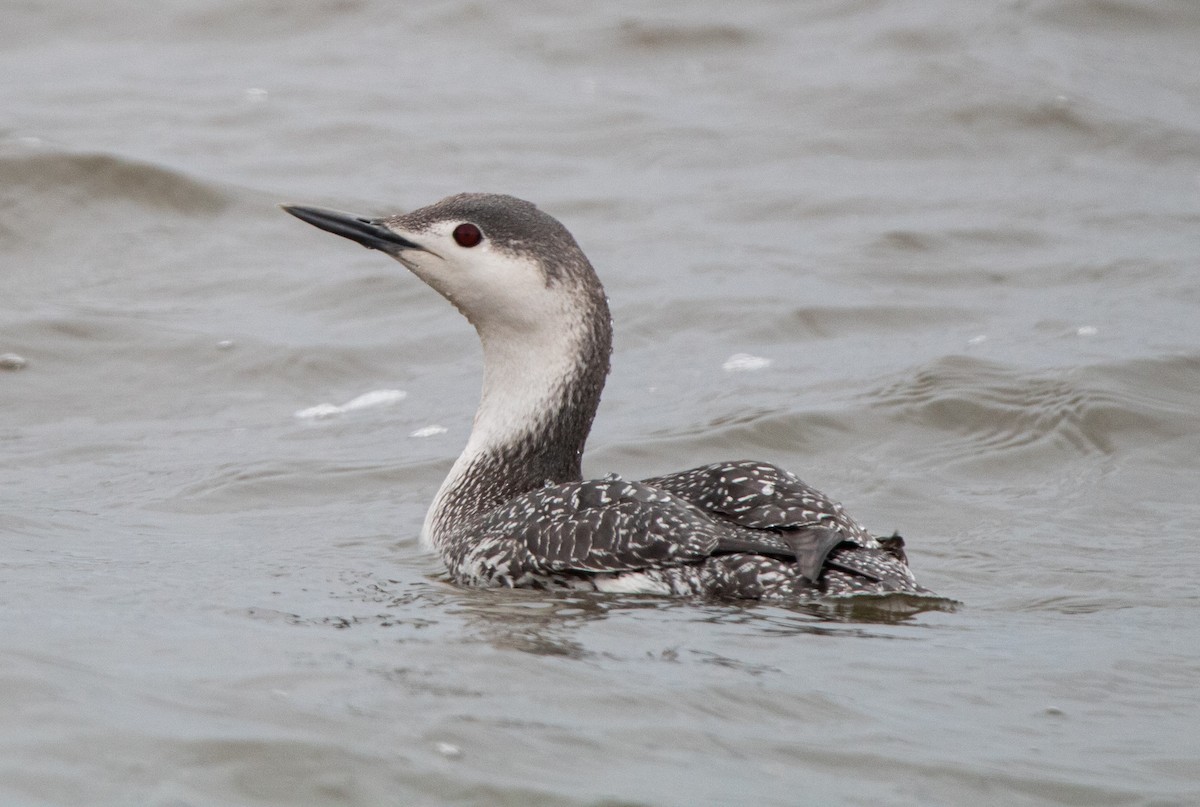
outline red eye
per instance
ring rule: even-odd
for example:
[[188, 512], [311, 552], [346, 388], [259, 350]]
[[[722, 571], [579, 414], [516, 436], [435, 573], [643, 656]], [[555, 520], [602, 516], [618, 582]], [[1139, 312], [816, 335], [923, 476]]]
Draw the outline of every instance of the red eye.
[[475, 225], [471, 223], [464, 223], [457, 226], [453, 232], [453, 237], [457, 244], [466, 248], [470, 248], [479, 244], [483, 239], [483, 235], [480, 229]]

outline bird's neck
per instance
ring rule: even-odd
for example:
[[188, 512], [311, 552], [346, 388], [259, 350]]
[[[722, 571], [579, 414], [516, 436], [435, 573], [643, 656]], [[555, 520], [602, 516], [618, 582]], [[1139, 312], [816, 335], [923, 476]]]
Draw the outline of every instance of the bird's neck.
[[481, 399], [467, 444], [441, 486], [426, 517], [421, 539], [427, 546], [436, 546], [453, 528], [528, 491], [555, 483], [581, 480], [581, 458], [609, 367], [611, 328], [607, 307], [600, 299], [601, 308], [576, 325], [530, 335], [479, 331], [485, 360]]

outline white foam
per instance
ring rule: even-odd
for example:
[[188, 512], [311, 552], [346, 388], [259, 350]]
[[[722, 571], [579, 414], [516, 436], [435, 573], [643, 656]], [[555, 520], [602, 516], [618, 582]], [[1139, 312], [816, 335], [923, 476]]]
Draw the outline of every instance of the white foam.
[[772, 362], [771, 359], [744, 353], [739, 353], [731, 356], [723, 363], [722, 369], [727, 372], [741, 372], [762, 370], [770, 366]]
[[301, 419], [318, 419], [332, 417], [345, 412], [341, 407], [328, 403], [325, 403], [294, 412], [295, 417]]
[[333, 417], [352, 411], [394, 404], [407, 396], [406, 392], [399, 390], [376, 390], [362, 394], [340, 406], [327, 403], [323, 403], [295, 412], [294, 417], [301, 419], [321, 419]]
[[447, 428], [436, 424], [431, 425], [414, 430], [409, 437], [422, 438], [442, 434], [447, 432]]
[[462, 756], [462, 751], [460, 747], [451, 743], [440, 741], [435, 743], [435, 748], [439, 754], [449, 758], [457, 758]]

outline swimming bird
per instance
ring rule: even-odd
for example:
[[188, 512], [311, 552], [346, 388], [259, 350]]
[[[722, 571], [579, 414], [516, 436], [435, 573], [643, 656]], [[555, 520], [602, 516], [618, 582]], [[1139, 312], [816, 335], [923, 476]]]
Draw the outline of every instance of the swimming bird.
[[507, 195], [464, 193], [402, 215], [373, 219], [322, 208], [287, 205], [283, 209], [305, 222], [391, 256], [453, 304], [477, 330], [484, 356], [482, 393], [468, 442], [434, 497], [421, 530], [422, 544], [439, 552], [453, 580], [461, 584], [749, 599], [811, 600], [840, 595], [903, 592], [929, 594], [910, 572], [900, 536], [878, 539], [845, 512], [842, 506], [774, 464], [752, 461], [720, 462], [634, 482], [615, 475], [583, 481], [580, 463], [609, 367], [613, 331], [606, 295], [593, 268], [567, 228], [533, 204]]

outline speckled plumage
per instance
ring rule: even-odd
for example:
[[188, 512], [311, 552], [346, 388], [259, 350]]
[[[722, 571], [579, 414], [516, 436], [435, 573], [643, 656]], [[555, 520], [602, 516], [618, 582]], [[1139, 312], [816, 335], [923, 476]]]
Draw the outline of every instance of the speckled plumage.
[[640, 482], [615, 478], [553, 484], [524, 493], [502, 505], [455, 523], [443, 538], [444, 557], [455, 579], [464, 584], [609, 589], [622, 589], [621, 578], [634, 573], [644, 582], [640, 589], [653, 593], [759, 599], [807, 599], [846, 594], [899, 592], [924, 593], [903, 561], [832, 502], [782, 469], [765, 463], [745, 461], [718, 463]]
[[[611, 477], [583, 482], [579, 464], [609, 366], [611, 323], [603, 289], [585, 256], [564, 226], [526, 201], [492, 194], [460, 194], [406, 215], [373, 221], [313, 208], [286, 208], [308, 222], [392, 255], [448, 299], [476, 326], [484, 349], [484, 387], [470, 440], [434, 499], [422, 535], [441, 554], [453, 579], [465, 585], [524, 586], [732, 598], [807, 600], [847, 594], [903, 592], [929, 594], [910, 573], [900, 537], [877, 539], [830, 499], [775, 465], [750, 461], [722, 462], [640, 481]], [[464, 223], [476, 226], [484, 239], [464, 245], [457, 234]]]

